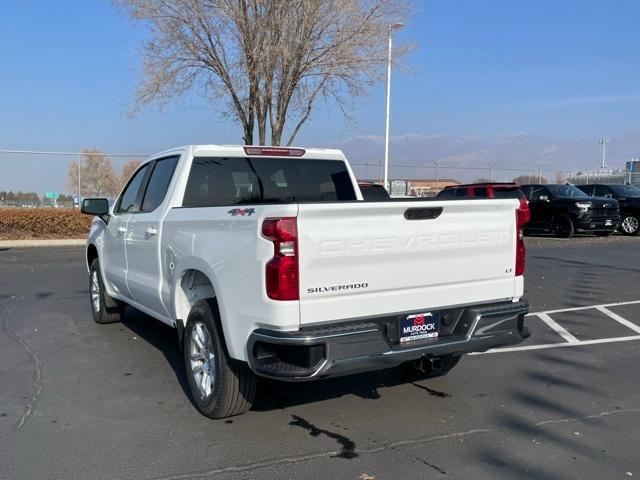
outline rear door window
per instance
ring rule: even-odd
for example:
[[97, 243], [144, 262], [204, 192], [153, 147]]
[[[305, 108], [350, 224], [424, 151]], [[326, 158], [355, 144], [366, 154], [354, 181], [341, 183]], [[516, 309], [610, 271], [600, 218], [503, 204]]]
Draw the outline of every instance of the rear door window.
[[177, 164], [179, 156], [156, 160], [144, 197], [142, 204], [142, 211], [146, 212], [150, 212], [156, 209], [163, 201], [166, 195], [169, 185]]
[[474, 196], [480, 198], [487, 198], [488, 196], [487, 188], [485, 187], [476, 187], [474, 191]]
[[344, 161], [285, 158], [195, 157], [192, 164], [183, 201], [183, 207], [203, 207], [269, 203], [289, 203], [345, 201], [356, 200], [356, 194]]

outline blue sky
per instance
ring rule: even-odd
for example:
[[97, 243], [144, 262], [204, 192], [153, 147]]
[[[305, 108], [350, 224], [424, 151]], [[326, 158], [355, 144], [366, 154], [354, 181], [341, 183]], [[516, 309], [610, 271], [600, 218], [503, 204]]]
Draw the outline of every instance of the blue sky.
[[[416, 0], [416, 17], [398, 37], [415, 43], [418, 48], [409, 61], [414, 71], [412, 75], [394, 74], [392, 105], [392, 134], [489, 135], [522, 132], [557, 138], [586, 138], [640, 131], [640, 3], [636, 0], [597, 1], [593, 0], [534, 1], [496, 0]], [[106, 0], [4, 1], [0, 5], [0, 148], [70, 150], [94, 147], [113, 152], [152, 152], [184, 143], [239, 143], [240, 127], [226, 121], [197, 96], [189, 96], [160, 110], [150, 107], [131, 119], [127, 114], [139, 72], [137, 47], [146, 34]], [[351, 136], [383, 134], [384, 122], [384, 88], [382, 84], [368, 95], [354, 101], [355, 125], [347, 125], [331, 105], [319, 108], [298, 137], [298, 145], [334, 145]], [[22, 159], [0, 157], [0, 174], [20, 174]]]

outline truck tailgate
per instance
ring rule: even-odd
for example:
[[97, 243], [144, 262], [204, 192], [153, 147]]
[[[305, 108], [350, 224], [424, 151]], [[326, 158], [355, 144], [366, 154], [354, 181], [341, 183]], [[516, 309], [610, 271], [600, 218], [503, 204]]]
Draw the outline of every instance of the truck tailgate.
[[517, 290], [515, 276], [516, 216], [517, 200], [465, 200], [461, 201], [425, 201], [313, 204], [300, 204], [298, 214], [300, 286], [300, 319], [302, 325], [419, 310], [428, 310], [457, 305], [508, 299], [521, 295]]

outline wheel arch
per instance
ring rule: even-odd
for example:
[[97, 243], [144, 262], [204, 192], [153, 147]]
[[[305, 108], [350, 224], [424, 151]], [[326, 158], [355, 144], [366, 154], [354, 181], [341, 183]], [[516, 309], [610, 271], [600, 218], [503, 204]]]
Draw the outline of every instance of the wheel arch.
[[214, 280], [203, 269], [195, 267], [189, 267], [181, 271], [176, 280], [173, 290], [173, 306], [175, 318], [180, 344], [182, 347], [183, 334], [189, 313], [193, 305], [198, 302], [204, 300], [208, 302], [213, 310], [220, 322], [218, 326], [222, 335], [222, 339], [224, 348], [228, 348], [227, 343], [227, 337], [228, 331], [220, 303], [220, 296]]
[[93, 261], [94, 260], [99, 258], [98, 251], [97, 247], [92, 243], [91, 243], [87, 245], [86, 251], [86, 255], [87, 269], [89, 269]]

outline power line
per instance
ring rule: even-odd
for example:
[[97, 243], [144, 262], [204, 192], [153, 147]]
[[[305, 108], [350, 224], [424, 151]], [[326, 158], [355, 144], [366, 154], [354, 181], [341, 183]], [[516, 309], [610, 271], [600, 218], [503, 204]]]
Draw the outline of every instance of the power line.
[[121, 157], [136, 157], [145, 158], [151, 155], [145, 154], [117, 153], [95, 152], [70, 152], [48, 151], [17, 150], [4, 149], [0, 149], [0, 153], [13, 154], [47, 155], [66, 156], [98, 156]]

